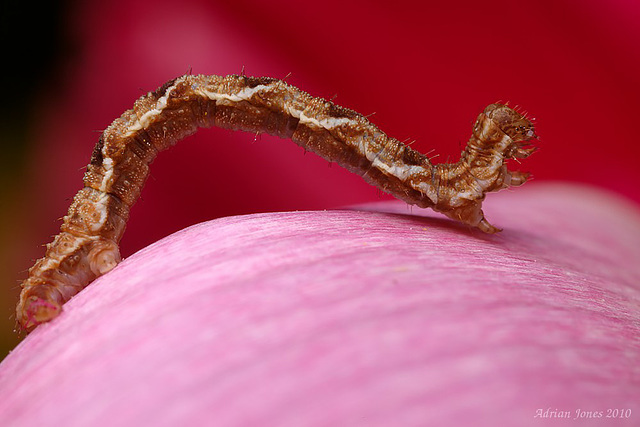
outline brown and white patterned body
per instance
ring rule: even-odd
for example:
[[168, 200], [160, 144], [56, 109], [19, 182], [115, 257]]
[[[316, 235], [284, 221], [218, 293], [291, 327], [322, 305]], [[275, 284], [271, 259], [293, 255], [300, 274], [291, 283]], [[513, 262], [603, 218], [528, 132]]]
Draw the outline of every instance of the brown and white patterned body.
[[500, 231], [487, 222], [480, 208], [486, 193], [524, 183], [528, 174], [507, 171], [505, 159], [528, 157], [535, 149], [525, 147], [536, 137], [532, 125], [525, 117], [505, 105], [493, 104], [487, 107], [475, 123], [472, 136], [458, 163], [432, 165], [427, 157], [385, 134], [360, 114], [308, 94], [277, 79], [239, 76], [198, 76], [186, 75], [167, 83], [157, 90], [137, 100], [133, 108], [114, 121], [104, 132], [96, 146], [84, 177], [84, 188], [77, 193], [61, 228], [61, 232], [47, 247], [46, 255], [32, 267], [23, 288], [17, 308], [18, 322], [28, 330], [57, 316], [63, 304], [97, 277], [112, 269], [120, 260], [118, 244], [124, 232], [130, 209], [138, 198], [149, 173], [149, 165], [159, 153], [202, 127], [214, 126], [257, 133], [263, 132], [292, 140], [297, 144], [360, 175], [368, 182], [408, 203], [430, 208], [487, 233]]

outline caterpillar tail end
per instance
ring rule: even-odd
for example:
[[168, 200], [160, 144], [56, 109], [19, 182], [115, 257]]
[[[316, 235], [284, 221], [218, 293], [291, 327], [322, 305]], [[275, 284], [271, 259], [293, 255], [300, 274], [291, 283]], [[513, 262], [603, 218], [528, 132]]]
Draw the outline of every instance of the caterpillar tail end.
[[58, 290], [49, 285], [43, 284], [32, 287], [21, 300], [17, 307], [17, 319], [19, 324], [22, 329], [28, 332], [32, 331], [38, 325], [49, 321], [57, 317], [61, 312], [64, 301], [62, 296]]

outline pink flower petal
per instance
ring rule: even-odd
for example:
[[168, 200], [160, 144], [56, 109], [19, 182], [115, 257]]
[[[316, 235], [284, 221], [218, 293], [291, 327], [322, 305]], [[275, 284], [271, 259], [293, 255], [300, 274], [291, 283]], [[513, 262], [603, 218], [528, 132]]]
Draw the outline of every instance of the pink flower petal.
[[[232, 217], [199, 224], [172, 235], [131, 256], [68, 303], [59, 319], [35, 329], [0, 365], [0, 425], [62, 425], [69, 426], [146, 425], [287, 426], [560, 425], [559, 415], [596, 416], [571, 425], [635, 425], [640, 414], [640, 267], [640, 215], [636, 209], [605, 194], [563, 185], [531, 185], [512, 193], [504, 192], [487, 199], [487, 217], [505, 231], [497, 236], [485, 236], [431, 213], [393, 202], [369, 205], [363, 210], [276, 213]], [[631, 418], [606, 419], [608, 409], [631, 410]]]

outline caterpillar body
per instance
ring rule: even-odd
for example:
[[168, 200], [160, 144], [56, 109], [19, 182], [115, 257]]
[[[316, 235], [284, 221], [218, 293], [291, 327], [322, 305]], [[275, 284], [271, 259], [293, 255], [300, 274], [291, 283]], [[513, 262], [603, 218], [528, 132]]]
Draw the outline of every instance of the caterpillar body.
[[537, 138], [532, 123], [523, 115], [505, 105], [493, 104], [485, 108], [474, 124], [472, 135], [458, 163], [432, 164], [427, 157], [384, 133], [361, 114], [321, 98], [314, 97], [280, 80], [266, 77], [185, 75], [167, 83], [137, 100], [134, 105], [104, 131], [95, 147], [84, 177], [84, 188], [77, 193], [62, 224], [60, 232], [47, 247], [45, 257], [37, 261], [24, 282], [17, 309], [17, 320], [26, 331], [57, 317], [65, 303], [97, 277], [111, 270], [121, 259], [118, 246], [132, 206], [138, 198], [149, 173], [149, 165], [159, 153], [202, 127], [217, 127], [259, 133], [263, 132], [285, 138], [361, 176], [369, 183], [407, 203], [436, 210], [451, 218], [489, 233], [500, 231], [485, 219], [481, 207], [486, 193], [522, 184], [529, 178], [527, 173], [508, 170], [505, 161], [510, 158], [526, 158], [535, 150], [530, 141]]

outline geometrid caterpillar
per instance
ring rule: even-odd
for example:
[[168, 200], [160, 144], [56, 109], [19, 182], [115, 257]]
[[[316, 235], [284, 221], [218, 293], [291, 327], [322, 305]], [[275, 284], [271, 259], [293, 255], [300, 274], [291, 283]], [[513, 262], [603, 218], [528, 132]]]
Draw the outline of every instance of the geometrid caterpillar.
[[138, 198], [149, 172], [149, 165], [159, 152], [168, 148], [200, 127], [214, 126], [257, 133], [263, 132], [285, 138], [359, 175], [376, 187], [410, 204], [430, 208], [487, 233], [499, 232], [484, 217], [481, 206], [485, 193], [525, 183], [528, 174], [507, 170], [505, 160], [509, 158], [525, 158], [534, 151], [529, 141], [536, 138], [532, 122], [506, 105], [490, 104], [479, 116], [473, 128], [473, 134], [458, 163], [432, 165], [427, 157], [385, 134], [360, 114], [304, 92], [277, 79], [240, 76], [202, 76], [185, 75], [138, 99], [131, 110], [127, 111], [104, 131], [94, 150], [84, 178], [84, 188], [77, 193], [57, 236], [47, 247], [45, 256], [30, 269], [28, 278], [24, 283], [17, 309], [17, 318], [22, 327], [28, 330], [57, 316], [63, 304], [97, 277], [111, 270], [120, 260], [118, 244], [123, 234], [130, 209]]

